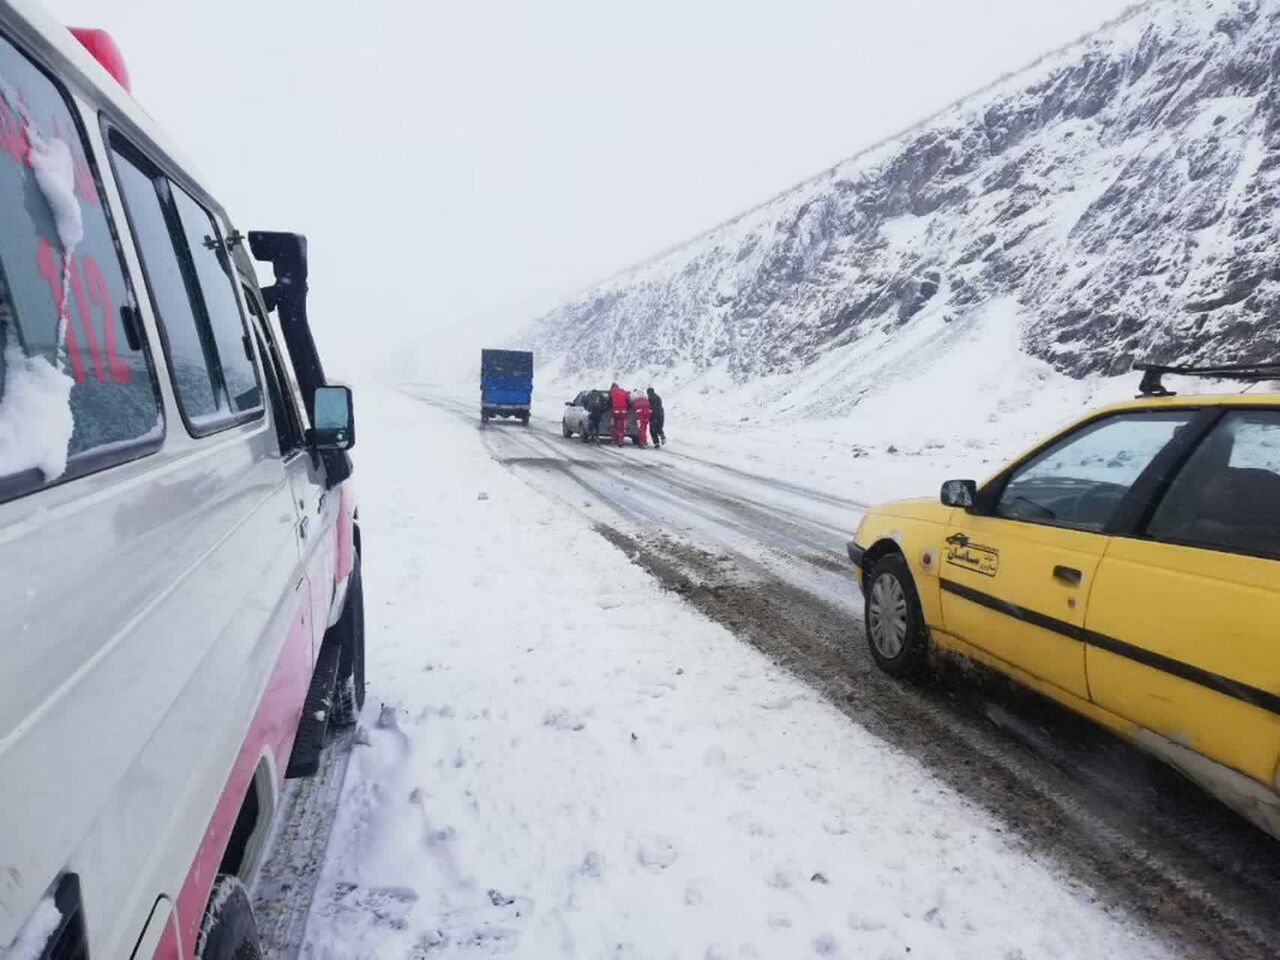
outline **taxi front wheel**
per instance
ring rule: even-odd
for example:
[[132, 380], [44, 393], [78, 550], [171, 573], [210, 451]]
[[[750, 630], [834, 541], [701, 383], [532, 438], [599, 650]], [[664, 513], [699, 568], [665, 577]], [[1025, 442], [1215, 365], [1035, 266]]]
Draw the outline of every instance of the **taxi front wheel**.
[[865, 580], [865, 628], [872, 657], [881, 669], [894, 677], [908, 677], [920, 674], [927, 663], [929, 640], [914, 582], [905, 559], [897, 554], [889, 554], [876, 561]]

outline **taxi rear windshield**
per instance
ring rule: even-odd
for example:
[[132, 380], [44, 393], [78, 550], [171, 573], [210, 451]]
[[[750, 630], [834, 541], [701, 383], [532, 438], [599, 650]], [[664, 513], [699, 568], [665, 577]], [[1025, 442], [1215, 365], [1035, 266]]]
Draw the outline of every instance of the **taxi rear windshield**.
[[140, 455], [158, 446], [163, 428], [154, 375], [140, 330], [133, 292], [124, 275], [118, 243], [102, 199], [100, 184], [76, 119], [60, 88], [20, 50], [0, 36], [0, 264], [0, 501]]

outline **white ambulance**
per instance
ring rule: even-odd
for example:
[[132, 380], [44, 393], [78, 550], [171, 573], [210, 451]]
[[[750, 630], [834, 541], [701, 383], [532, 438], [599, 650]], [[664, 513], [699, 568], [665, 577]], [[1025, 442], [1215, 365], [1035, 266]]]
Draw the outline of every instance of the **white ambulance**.
[[[296, 234], [240, 232], [129, 94], [125, 66], [108, 34], [67, 29], [29, 0], [0, 0], [0, 957], [246, 960], [261, 955], [243, 884], [258, 862], [284, 777], [315, 771], [327, 724], [352, 724], [364, 699], [360, 534], [348, 480], [354, 429], [350, 391], [327, 383], [306, 319], [306, 244]], [[252, 260], [270, 262], [276, 283], [260, 289]]]

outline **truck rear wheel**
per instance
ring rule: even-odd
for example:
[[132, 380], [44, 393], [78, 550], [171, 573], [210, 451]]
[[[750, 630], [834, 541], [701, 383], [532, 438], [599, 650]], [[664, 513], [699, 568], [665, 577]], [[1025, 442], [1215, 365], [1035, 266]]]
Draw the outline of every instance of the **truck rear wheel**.
[[249, 898], [240, 880], [230, 874], [220, 874], [215, 878], [196, 943], [195, 960], [262, 960], [263, 955]]
[[335, 641], [340, 644], [339, 664], [330, 719], [333, 726], [350, 726], [357, 720], [365, 699], [365, 639], [363, 597], [360, 559], [358, 553], [354, 558], [343, 614], [331, 629], [336, 632]]

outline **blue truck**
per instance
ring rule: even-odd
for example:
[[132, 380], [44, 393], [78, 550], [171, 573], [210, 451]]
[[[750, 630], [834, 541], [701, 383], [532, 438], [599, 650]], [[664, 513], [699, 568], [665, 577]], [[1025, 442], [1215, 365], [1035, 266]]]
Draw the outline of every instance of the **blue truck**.
[[493, 417], [518, 418], [525, 427], [529, 424], [533, 384], [533, 353], [526, 351], [483, 349], [481, 353], [481, 422], [486, 423]]

